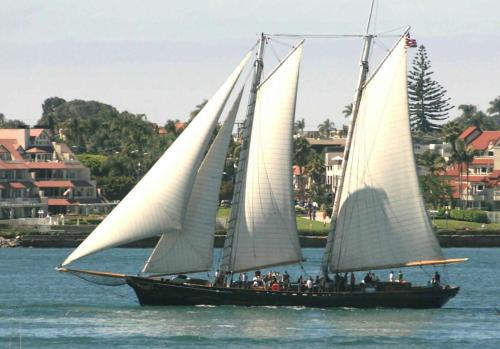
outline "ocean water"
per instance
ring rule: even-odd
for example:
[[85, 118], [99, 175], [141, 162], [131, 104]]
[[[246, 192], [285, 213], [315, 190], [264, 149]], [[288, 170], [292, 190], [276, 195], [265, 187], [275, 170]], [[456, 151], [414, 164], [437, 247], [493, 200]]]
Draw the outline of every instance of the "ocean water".
[[[500, 248], [485, 249], [445, 249], [446, 257], [470, 257], [470, 262], [440, 268], [444, 280], [461, 286], [461, 292], [442, 309], [423, 310], [369, 309], [315, 309], [284, 307], [237, 307], [233, 306], [213, 307], [139, 307], [134, 294], [128, 286], [110, 287], [96, 286], [67, 274], [55, 272], [54, 267], [68, 255], [70, 249], [0, 249], [0, 348], [198, 348], [330, 348], [334, 347], [359, 348], [500, 348], [500, 316], [494, 308], [500, 309]], [[114, 249], [90, 258], [79, 266], [98, 270], [137, 273], [149, 253], [150, 249]], [[302, 274], [317, 275], [322, 249], [304, 249], [306, 260], [303, 271], [297, 265], [284, 268], [295, 278]], [[425, 283], [433, 272], [433, 268], [417, 269], [404, 271], [406, 280]], [[380, 278], [387, 278], [387, 271], [379, 271]]]

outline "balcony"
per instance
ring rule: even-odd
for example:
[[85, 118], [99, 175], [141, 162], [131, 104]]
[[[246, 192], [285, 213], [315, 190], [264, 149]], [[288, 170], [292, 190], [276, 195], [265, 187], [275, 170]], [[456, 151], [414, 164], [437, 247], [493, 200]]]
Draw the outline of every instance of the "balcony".
[[47, 200], [48, 199], [44, 198], [30, 197], [32, 198], [2, 198], [0, 201], [0, 207], [3, 208], [26, 207], [38, 207], [42, 206], [47, 205]]
[[[463, 193], [463, 195], [462, 200], [473, 201], [485, 201], [486, 199], [486, 193], [484, 192], [474, 192], [469, 194]], [[500, 196], [499, 197], [500, 199]]]

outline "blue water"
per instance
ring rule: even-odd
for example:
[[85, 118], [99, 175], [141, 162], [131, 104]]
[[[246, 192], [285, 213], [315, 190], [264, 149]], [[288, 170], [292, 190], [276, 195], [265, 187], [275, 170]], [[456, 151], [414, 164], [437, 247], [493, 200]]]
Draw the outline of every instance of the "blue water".
[[[446, 267], [442, 278], [462, 287], [461, 292], [442, 309], [425, 310], [357, 309], [322, 309], [255, 307], [140, 307], [128, 286], [112, 287], [98, 287], [66, 274], [56, 272], [53, 268], [69, 254], [69, 249], [0, 249], [0, 348], [197, 348], [328, 348], [337, 347], [360, 348], [500, 348], [500, 318], [494, 307], [500, 308], [500, 283], [499, 279], [500, 249], [491, 249], [444, 249], [447, 257], [470, 257], [470, 262]], [[136, 273], [140, 269], [150, 250], [146, 249], [114, 249], [91, 258], [80, 266], [101, 270]], [[305, 249], [304, 271], [314, 276], [318, 269], [322, 251], [318, 249]], [[434, 269], [403, 270], [407, 279], [424, 283]], [[302, 272], [298, 267], [289, 266], [285, 269], [296, 278]], [[387, 277], [386, 271], [378, 273], [380, 277]]]

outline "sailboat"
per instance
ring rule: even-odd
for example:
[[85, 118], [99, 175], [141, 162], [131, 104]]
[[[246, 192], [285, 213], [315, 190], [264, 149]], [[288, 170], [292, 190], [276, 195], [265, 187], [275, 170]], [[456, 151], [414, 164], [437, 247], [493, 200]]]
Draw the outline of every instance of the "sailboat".
[[[252, 54], [248, 53], [197, 116], [144, 177], [78, 248], [71, 253], [57, 270], [88, 278], [94, 277], [112, 280], [109, 284], [127, 284], [132, 287], [142, 305], [199, 305], [294, 306], [321, 307], [394, 307], [425, 308], [440, 307], [457, 294], [460, 287], [445, 285], [415, 286], [410, 283], [382, 282], [341, 287], [329, 276], [349, 272], [463, 262], [467, 259], [445, 259], [429, 221], [419, 189], [410, 133], [407, 99], [407, 52], [405, 32], [368, 79], [368, 56], [373, 35], [365, 35], [360, 73], [345, 153], [342, 180], [334, 206], [334, 213], [321, 268], [321, 286], [306, 292], [294, 285], [269, 289], [227, 282], [233, 274], [302, 262], [294, 209], [292, 183], [293, 127], [303, 41], [297, 44], [267, 77], [263, 79], [263, 58], [266, 36], [262, 34], [257, 44], [242, 143], [226, 239], [219, 268], [221, 272], [215, 282], [181, 275], [212, 270], [215, 221], [223, 167], [233, 127], [244, 90], [238, 92], [223, 124], [214, 140], [209, 143], [223, 110]], [[70, 263], [100, 251], [152, 236], [161, 236], [139, 275], [133, 275], [69, 268]]]

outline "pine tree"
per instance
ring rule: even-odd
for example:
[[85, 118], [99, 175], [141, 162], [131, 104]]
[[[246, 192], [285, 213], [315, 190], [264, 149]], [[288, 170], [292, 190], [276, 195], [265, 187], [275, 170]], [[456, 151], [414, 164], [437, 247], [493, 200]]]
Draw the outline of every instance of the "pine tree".
[[434, 73], [430, 70], [431, 66], [426, 51], [425, 46], [421, 45], [413, 61], [412, 67], [412, 71], [409, 72], [408, 81], [409, 108], [412, 131], [426, 133], [439, 131], [441, 127], [437, 122], [444, 120], [448, 117], [448, 111], [454, 107], [449, 104], [450, 98], [445, 97], [446, 91], [439, 83], [432, 79], [431, 75]]

